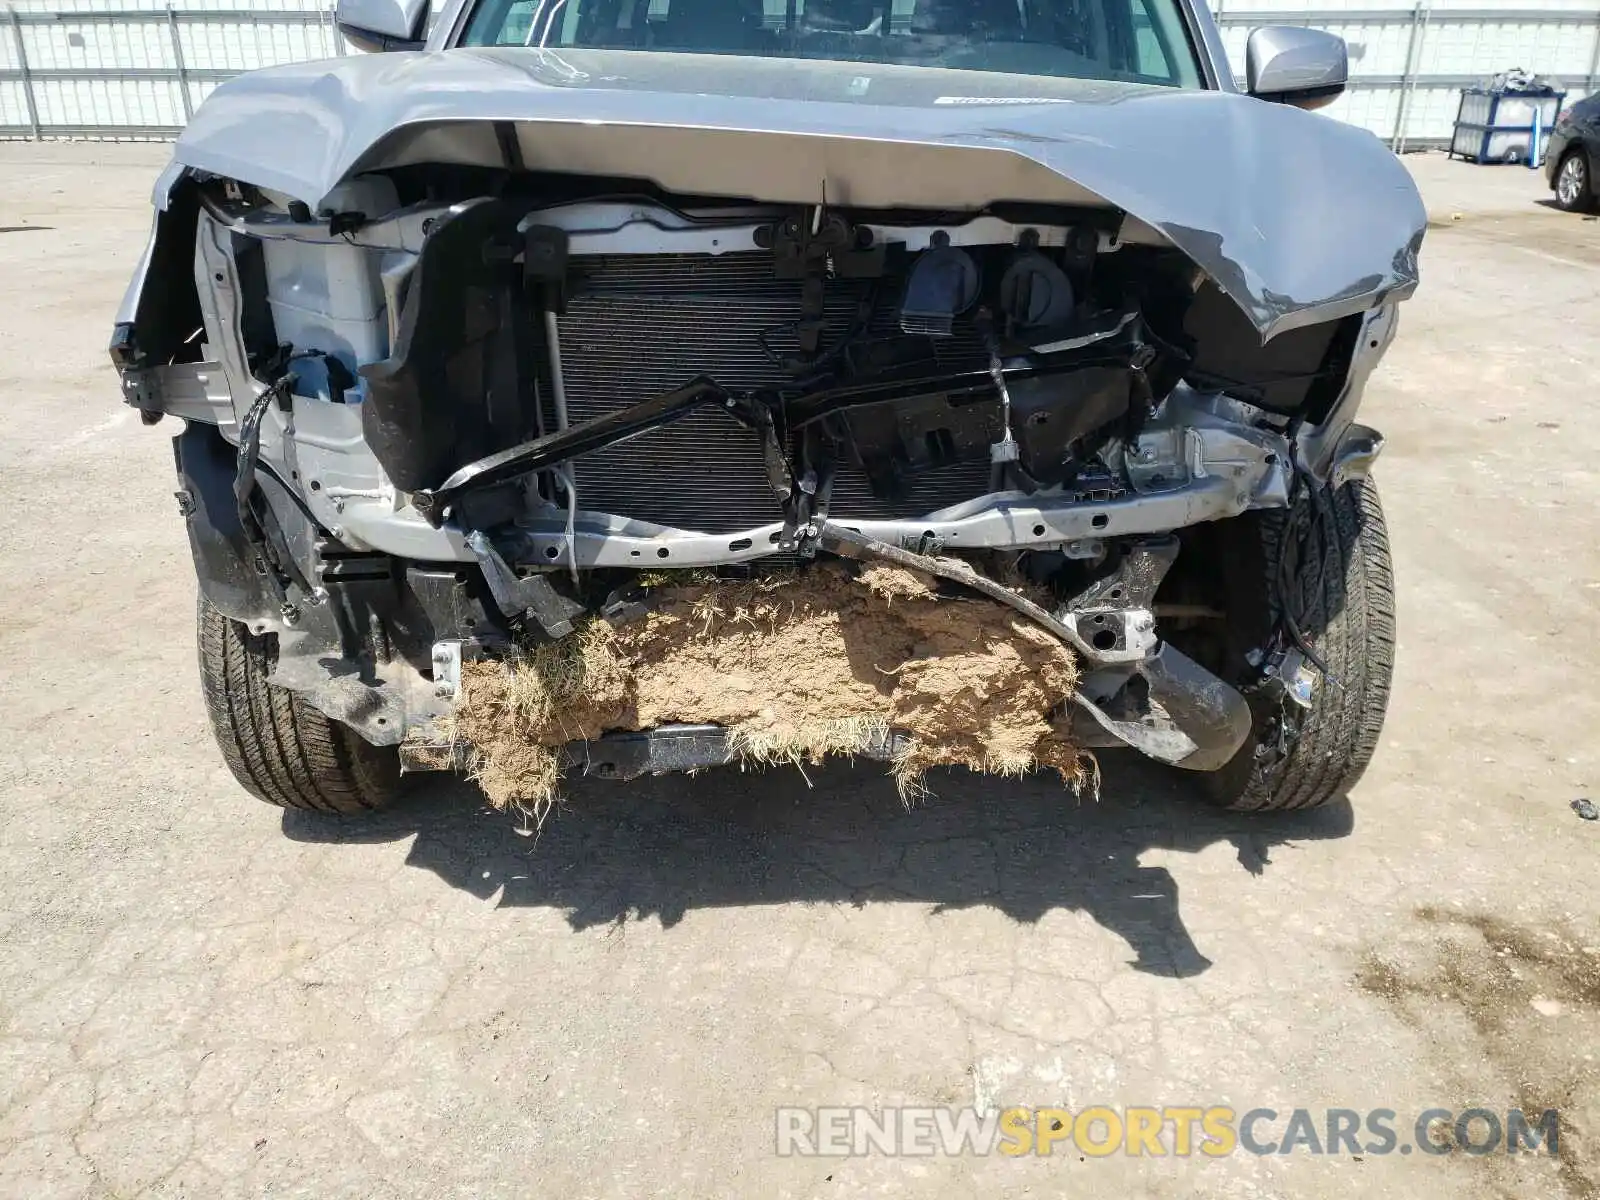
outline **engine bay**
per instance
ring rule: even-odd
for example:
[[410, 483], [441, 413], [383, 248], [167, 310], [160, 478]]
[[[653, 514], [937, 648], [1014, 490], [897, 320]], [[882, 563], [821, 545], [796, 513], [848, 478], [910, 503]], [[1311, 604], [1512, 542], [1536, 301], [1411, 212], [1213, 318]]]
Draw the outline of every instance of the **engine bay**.
[[[1184, 256], [1115, 210], [997, 205], [982, 213], [877, 212], [623, 192], [600, 181], [524, 177], [494, 194], [448, 199], [482, 180], [416, 180], [403, 171], [355, 178], [323, 213], [266, 191], [215, 179], [196, 186], [197, 286], [206, 316], [204, 345], [221, 351], [234, 395], [278, 382], [295, 426], [337, 426], [348, 458], [352, 419], [377, 469], [343, 490], [380, 493], [391, 515], [457, 533], [488, 529], [511, 539], [562, 526], [563, 547], [534, 546], [535, 563], [580, 566], [579, 533], [719, 537], [724, 557], [804, 550], [808, 531], [827, 518], [884, 523], [967, 517], [984, 498], [1057, 507], [1182, 484], [1185, 471], [1129, 473], [1127, 449], [1158, 428], [1167, 397], [1222, 392], [1261, 408], [1259, 424], [1275, 433], [1327, 410], [1348, 375], [1356, 318], [1288, 331], [1264, 346], [1241, 312]], [[940, 533], [936, 521], [921, 540], [983, 543], [984, 530]]]

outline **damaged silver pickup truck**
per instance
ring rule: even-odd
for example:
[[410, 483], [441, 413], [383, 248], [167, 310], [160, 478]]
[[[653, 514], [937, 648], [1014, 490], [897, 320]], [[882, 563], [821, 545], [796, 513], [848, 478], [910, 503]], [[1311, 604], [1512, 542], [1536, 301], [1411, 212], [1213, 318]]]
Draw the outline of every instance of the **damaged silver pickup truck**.
[[1080, 784], [1100, 747], [1125, 746], [1195, 773], [1219, 803], [1255, 809], [1315, 806], [1345, 793], [1371, 758], [1385, 712], [1394, 644], [1393, 586], [1382, 514], [1369, 472], [1382, 439], [1353, 418], [1416, 278], [1425, 215], [1409, 176], [1370, 134], [1313, 113], [1346, 85], [1344, 43], [1305, 28], [1256, 29], [1238, 91], [1211, 15], [1192, 0], [452, 0], [430, 21], [421, 0], [340, 0], [340, 28], [369, 54], [253, 72], [219, 87], [196, 114], [155, 190], [155, 230], [117, 318], [111, 349], [127, 399], [150, 424], [174, 416], [178, 494], [200, 582], [198, 652], [206, 699], [221, 752], [244, 787], [277, 805], [351, 813], [383, 804], [408, 769], [471, 769], [495, 800], [547, 804], [564, 768], [616, 778], [744, 761], [810, 761], [837, 752], [888, 760], [906, 790], [939, 763], [1014, 773], [1045, 765]]

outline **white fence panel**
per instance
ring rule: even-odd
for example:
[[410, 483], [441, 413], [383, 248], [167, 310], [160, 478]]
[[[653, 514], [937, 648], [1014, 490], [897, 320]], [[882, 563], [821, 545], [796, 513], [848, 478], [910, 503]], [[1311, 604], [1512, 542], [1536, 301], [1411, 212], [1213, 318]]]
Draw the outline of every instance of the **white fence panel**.
[[329, 7], [314, 0], [61, 0], [14, 0], [1, 12], [6, 28], [0, 31], [0, 137], [77, 136], [171, 137], [180, 131], [195, 108], [219, 82], [243, 71], [276, 64], [333, 56], [345, 50], [334, 31]]

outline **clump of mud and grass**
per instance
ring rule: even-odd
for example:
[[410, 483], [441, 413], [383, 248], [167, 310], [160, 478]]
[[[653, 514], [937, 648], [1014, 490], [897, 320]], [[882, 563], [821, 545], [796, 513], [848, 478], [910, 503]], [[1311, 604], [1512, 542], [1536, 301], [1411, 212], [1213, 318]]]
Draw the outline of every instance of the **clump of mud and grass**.
[[649, 579], [649, 613], [617, 628], [597, 617], [562, 640], [465, 665], [454, 733], [464, 743], [472, 774], [493, 804], [546, 812], [560, 788], [564, 745], [612, 731], [646, 729], [670, 723], [714, 723], [730, 729], [732, 750], [742, 762], [810, 764], [883, 745], [890, 730], [902, 736], [891, 768], [903, 798], [921, 795], [923, 774], [933, 766], [958, 765], [1007, 776], [1050, 767], [1076, 790], [1094, 766], [1050, 719], [1077, 682], [1072, 650], [1013, 610], [986, 598], [941, 596], [931, 578], [901, 568], [824, 563], [798, 573], [761, 580]]

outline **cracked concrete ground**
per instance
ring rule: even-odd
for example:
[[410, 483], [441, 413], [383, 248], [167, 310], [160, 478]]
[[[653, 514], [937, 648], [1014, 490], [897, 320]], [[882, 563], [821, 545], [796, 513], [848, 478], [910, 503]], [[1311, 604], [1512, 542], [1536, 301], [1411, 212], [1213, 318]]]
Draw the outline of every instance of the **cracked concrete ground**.
[[[877, 768], [738, 774], [577, 788], [537, 839], [461, 785], [431, 779], [394, 813], [360, 826], [283, 815], [240, 792], [212, 746], [194, 677], [191, 574], [164, 427], [144, 430], [121, 403], [104, 352], [113, 309], [143, 242], [159, 147], [0, 145], [0, 578], [0, 1194], [8, 1196], [980, 1196], [1051, 1195], [1588, 1197], [1599, 1179], [1600, 911], [1594, 888], [1600, 826], [1576, 819], [1570, 801], [1600, 794], [1599, 610], [1600, 225], [1547, 210], [1532, 172], [1410, 159], [1440, 219], [1424, 250], [1425, 283], [1371, 392], [1368, 415], [1390, 438], [1378, 475], [1391, 520], [1400, 588], [1401, 647], [1392, 714], [1376, 763], [1347, 806], [1273, 820], [1218, 815], [1193, 802], [1180, 781], [1136, 762], [1108, 760], [1102, 801], [1080, 805], [1049, 782], [936, 776], [937, 799], [906, 813]], [[1398, 1110], [1560, 1106], [1567, 1119], [1563, 1156], [1115, 1158], [778, 1158], [773, 1149], [777, 1105], [969, 1104], [1181, 1104]]]

